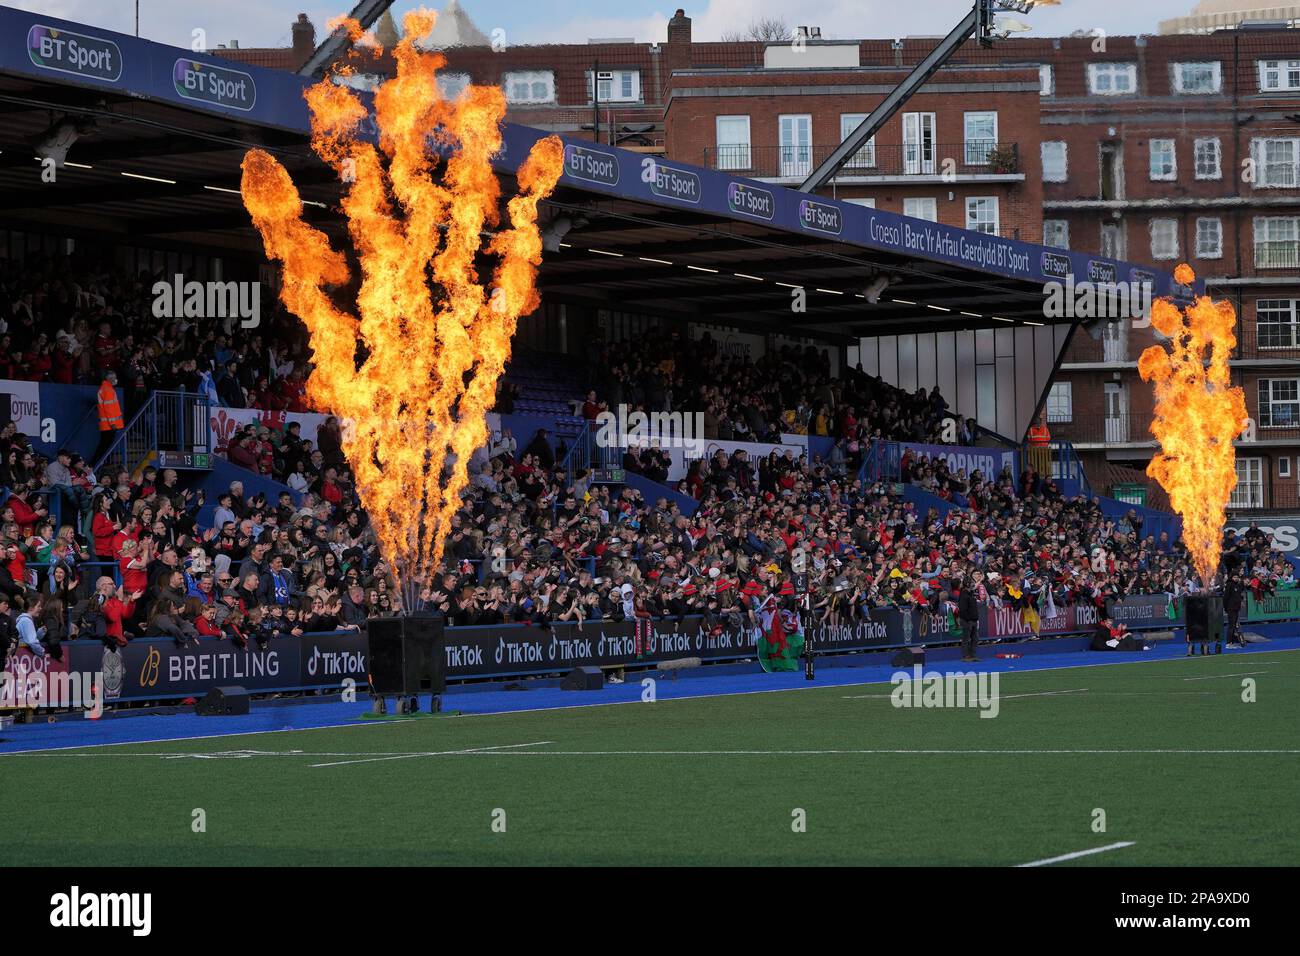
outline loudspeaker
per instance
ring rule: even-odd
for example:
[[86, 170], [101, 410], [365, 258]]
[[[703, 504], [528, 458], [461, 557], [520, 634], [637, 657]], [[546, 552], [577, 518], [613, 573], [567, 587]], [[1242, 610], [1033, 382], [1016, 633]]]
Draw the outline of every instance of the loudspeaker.
[[917, 664], [924, 665], [925, 661], [925, 654], [924, 649], [920, 649], [904, 648], [897, 652], [891, 660], [891, 666], [896, 667], [910, 667]]
[[1187, 595], [1184, 600], [1187, 640], [1188, 644], [1218, 642], [1223, 639], [1224, 627], [1224, 614], [1223, 599], [1220, 594], [1203, 594]]
[[583, 666], [574, 669], [563, 679], [561, 687], [564, 690], [599, 690], [603, 688], [604, 682], [604, 673], [599, 667]]
[[195, 706], [195, 714], [201, 716], [216, 716], [247, 715], [250, 710], [250, 698], [248, 692], [241, 686], [213, 687]]
[[444, 646], [444, 620], [438, 617], [418, 615], [372, 619], [367, 623], [369, 663], [368, 671], [372, 692], [378, 695], [414, 695], [422, 692], [445, 693]]

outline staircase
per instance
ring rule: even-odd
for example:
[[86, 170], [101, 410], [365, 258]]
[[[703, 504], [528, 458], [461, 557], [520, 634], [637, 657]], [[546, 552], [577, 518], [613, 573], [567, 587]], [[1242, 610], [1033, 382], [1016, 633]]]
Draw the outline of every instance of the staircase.
[[150, 464], [156, 467], [206, 471], [212, 468], [211, 431], [209, 421], [209, 402], [206, 395], [184, 392], [154, 391], [139, 409], [106, 452], [94, 465], [95, 473], [127, 471], [135, 476]]
[[519, 395], [514, 404], [514, 413], [549, 417], [555, 420], [555, 437], [572, 450], [587, 422], [575, 410], [575, 403], [583, 400], [585, 393], [581, 380], [580, 370], [569, 357], [552, 353], [518, 349], [513, 355], [503, 377], [506, 382], [519, 388]]

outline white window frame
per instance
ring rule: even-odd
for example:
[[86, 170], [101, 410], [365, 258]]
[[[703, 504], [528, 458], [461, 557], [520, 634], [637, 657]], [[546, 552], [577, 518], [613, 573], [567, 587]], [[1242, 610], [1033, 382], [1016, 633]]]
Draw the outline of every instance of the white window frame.
[[1049, 219], [1043, 221], [1043, 245], [1052, 248], [1058, 248], [1068, 250], [1070, 246], [1070, 234], [1069, 221], [1064, 219]]
[[[1300, 185], [1300, 137], [1258, 137], [1251, 140], [1251, 155], [1255, 168], [1254, 188], [1295, 188]], [[1271, 153], [1278, 157], [1270, 162]], [[1286, 158], [1285, 153], [1290, 153], [1290, 159]]]
[[[938, 222], [937, 199], [933, 197], [906, 197], [903, 201], [903, 215], [932, 222]], [[930, 215], [922, 214], [928, 210]]]
[[[556, 96], [555, 73], [550, 70], [535, 70], [531, 71], [508, 71], [503, 74], [502, 84], [506, 95], [507, 103], [514, 105], [525, 105], [554, 103]], [[527, 86], [527, 95], [521, 98], [517, 94], [516, 87], [519, 83]], [[536, 89], [537, 84], [545, 85], [544, 96], [538, 97]]]
[[[1188, 61], [1173, 63], [1173, 85], [1175, 93], [1186, 95], [1213, 95], [1222, 92], [1222, 67], [1220, 61]], [[1188, 85], [1186, 71], [1190, 68], [1203, 71], [1208, 67], [1209, 73], [1209, 88], [1196, 88]]]
[[1258, 65], [1260, 92], [1283, 92], [1300, 90], [1300, 59], [1260, 59]]
[[1278, 460], [1278, 478], [1292, 478], [1291, 464], [1291, 460], [1290, 456], [1280, 456]]
[[1220, 139], [1216, 138], [1199, 138], [1194, 141], [1194, 176], [1196, 180], [1204, 181], [1211, 180], [1220, 180], [1222, 176], [1222, 147]]
[[[965, 201], [966, 229], [990, 235], [1000, 235], [1000, 204], [998, 196], [968, 196]], [[992, 215], [991, 220], [980, 214], [991, 210]]]
[[[1169, 218], [1152, 218], [1149, 224], [1149, 229], [1151, 241], [1151, 255], [1154, 260], [1164, 261], [1178, 259], [1179, 253], [1178, 219]], [[1170, 240], [1172, 244], [1171, 248], [1157, 244], [1161, 238]]]
[[1293, 270], [1300, 267], [1300, 216], [1260, 216], [1253, 219], [1255, 254], [1255, 265], [1257, 269], [1289, 268]]
[[[1068, 144], [1064, 141], [1043, 141], [1040, 145], [1040, 151], [1043, 182], [1062, 183], [1068, 181]], [[1049, 155], [1052, 159], [1049, 169]]]
[[1073, 422], [1072, 411], [1072, 382], [1067, 380], [1054, 382], [1051, 387], [1048, 394], [1045, 407], [1048, 424], [1065, 423]]
[[455, 72], [450, 73], [440, 72], [437, 75], [437, 84], [440, 95], [446, 100], [455, 100], [472, 81], [469, 73]]
[[1149, 177], [1151, 181], [1177, 181], [1177, 155], [1176, 140], [1169, 138], [1154, 138], [1149, 141]]
[[1229, 500], [1229, 508], [1263, 508], [1263, 478], [1262, 459], [1258, 457], [1238, 457], [1235, 464], [1237, 476], [1237, 484], [1233, 490]]
[[1256, 340], [1257, 348], [1263, 350], [1300, 348], [1300, 298], [1282, 299], [1261, 299], [1255, 301]]
[[[1106, 96], [1118, 96], [1137, 95], [1137, 68], [1134, 62], [1103, 62], [1087, 64], [1088, 90], [1091, 95]], [[1118, 81], [1122, 77], [1127, 88], [1121, 89]]]
[[[752, 130], [750, 116], [745, 114], [730, 114], [715, 116], [715, 147], [717, 151], [717, 160], [715, 168], [719, 170], [748, 170], [753, 168]], [[725, 142], [722, 127], [723, 121], [738, 122], [743, 120], [745, 133], [743, 143]]]
[[876, 208], [876, 199], [867, 197], [841, 197], [843, 201], [856, 205], [874, 209]]
[[[875, 138], [873, 134], [863, 146], [848, 159], [844, 167], [845, 170], [874, 168], [876, 163]], [[865, 120], [869, 114], [863, 113], [843, 113], [839, 115], [840, 127], [840, 141], [843, 142], [861, 122]]]
[[[1294, 428], [1300, 425], [1300, 378], [1259, 378], [1258, 383], [1258, 427], [1263, 428]], [[1277, 405], [1291, 410], [1280, 416], [1275, 415], [1274, 409]], [[1282, 386], [1284, 397], [1278, 398], [1275, 386]], [[1295, 394], [1294, 399], [1288, 395], [1293, 389]]]
[[[812, 114], [782, 114], [777, 117], [779, 174], [783, 177], [806, 176], [812, 171], [813, 129]], [[798, 129], [802, 124], [798, 121], [806, 121], [808, 137], [806, 143], [799, 143]], [[790, 121], [790, 130], [795, 138], [788, 142], [784, 136], [786, 120]]]
[[904, 175], [934, 175], [936, 171], [937, 133], [937, 115], [933, 112], [907, 112], [902, 114]]
[[1221, 259], [1223, 254], [1223, 225], [1221, 217], [1198, 217], [1195, 221], [1195, 239], [1196, 259]]
[[[609, 95], [601, 95], [599, 103], [635, 103], [641, 101], [641, 93], [640, 70], [632, 69], [597, 69], [594, 75], [609, 74], [608, 81], [610, 88]], [[593, 71], [587, 70], [586, 76], [588, 103], [594, 102], [593, 93]], [[624, 87], [630, 85], [630, 92], [624, 92]], [[618, 87], [618, 93], [614, 92], [615, 83]]]
[[1040, 64], [1039, 68], [1040, 86], [1040, 96], [1053, 96], [1055, 92], [1055, 84], [1054, 67], [1050, 64]]
[[[989, 155], [998, 145], [998, 112], [995, 110], [965, 111], [963, 118], [964, 166], [985, 166], [990, 164]], [[973, 137], [971, 131], [972, 122], [991, 125], [991, 137], [977, 135]]]

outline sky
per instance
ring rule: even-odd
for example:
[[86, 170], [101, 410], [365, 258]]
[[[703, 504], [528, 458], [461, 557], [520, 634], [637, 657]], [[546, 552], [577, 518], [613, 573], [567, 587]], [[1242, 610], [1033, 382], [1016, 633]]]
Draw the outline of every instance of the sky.
[[[479, 28], [489, 36], [500, 27], [508, 44], [551, 42], [583, 43], [594, 37], [631, 37], [640, 42], [664, 41], [667, 22], [680, 5], [692, 19], [694, 40], [715, 40], [761, 16], [777, 16], [790, 24], [820, 26], [824, 38], [944, 36], [970, 8], [973, 0], [798, 0], [618, 0], [615, 4], [557, 0], [459, 0]], [[299, 12], [306, 12], [317, 26], [319, 41], [328, 18], [351, 9], [356, 0], [214, 0], [138, 0], [141, 37], [189, 48], [194, 29], [204, 30], [209, 47], [235, 40], [245, 47], [288, 46], [291, 25]], [[1014, 15], [1035, 28], [1028, 36], [1066, 35], [1076, 30], [1104, 30], [1111, 35], [1155, 32], [1159, 20], [1187, 14], [1196, 0], [1062, 0], [1062, 6]], [[1, 4], [127, 33], [134, 33], [137, 0], [0, 0]], [[395, 0], [394, 15], [420, 5], [410, 0]], [[444, 0], [425, 0], [430, 8], [439, 9]]]

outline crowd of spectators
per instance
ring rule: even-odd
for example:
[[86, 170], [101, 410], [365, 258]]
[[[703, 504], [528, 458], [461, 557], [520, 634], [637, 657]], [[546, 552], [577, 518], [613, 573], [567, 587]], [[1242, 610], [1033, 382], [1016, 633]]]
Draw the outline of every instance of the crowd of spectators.
[[[506, 428], [470, 461], [471, 481], [448, 535], [443, 567], [433, 580], [400, 582], [382, 558], [342, 449], [339, 423], [332, 417], [307, 437], [291, 414], [300, 409], [304, 352], [299, 338], [276, 339], [268, 329], [225, 332], [148, 318], [146, 278], [67, 283], [39, 267], [24, 277], [0, 261], [0, 285], [16, 296], [4, 332], [12, 374], [38, 375], [52, 326], [77, 381], [92, 381], [112, 367], [135, 389], [191, 384], [208, 375], [224, 403], [250, 402], [290, 411], [283, 431], [255, 422], [231, 438], [229, 458], [292, 489], [269, 498], [234, 483], [210, 509], [168, 469], [95, 476], [75, 454], [44, 461], [11, 423], [0, 430], [0, 648], [18, 642], [57, 659], [67, 638], [91, 637], [117, 648], [137, 636], [165, 636], [183, 644], [220, 635], [251, 647], [310, 631], [361, 628], [370, 617], [417, 610], [443, 615], [451, 625], [601, 621], [702, 614], [716, 627], [754, 621], [757, 599], [797, 575], [810, 587], [812, 623], [852, 624], [877, 607], [951, 607], [957, 588], [981, 601], [1047, 613], [1059, 605], [1106, 602], [1132, 594], [1188, 594], [1200, 588], [1181, 542], [1144, 534], [1138, 514], [1108, 519], [1093, 500], [1065, 497], [1043, 476], [951, 472], [942, 458], [906, 457], [901, 476], [961, 508], [920, 512], [890, 485], [860, 481], [856, 464], [871, 438], [969, 442], [969, 422], [947, 432], [948, 406], [937, 392], [904, 393], [858, 371], [834, 378], [820, 352], [786, 349], [751, 363], [726, 354], [708, 337], [688, 345], [672, 336], [602, 347], [586, 413], [623, 404], [647, 410], [704, 411], [706, 437], [765, 440], [800, 431], [835, 439], [826, 458], [776, 450], [754, 462], [747, 453], [721, 451], [693, 463], [678, 487], [699, 504], [689, 516], [664, 497], [649, 501], [632, 488], [593, 483], [582, 470], [570, 477], [544, 430], [521, 448]], [[1257, 529], [1228, 544], [1224, 566], [1242, 569], [1259, 592], [1294, 582], [1290, 565]], [[669, 462], [654, 450], [631, 453], [640, 470], [665, 481]]]

